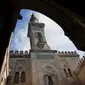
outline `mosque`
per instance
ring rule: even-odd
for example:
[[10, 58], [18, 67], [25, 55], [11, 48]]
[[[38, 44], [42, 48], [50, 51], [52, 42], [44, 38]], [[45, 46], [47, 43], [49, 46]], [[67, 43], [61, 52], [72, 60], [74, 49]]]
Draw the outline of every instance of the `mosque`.
[[[27, 36], [28, 37], [30, 38], [30, 42], [31, 48], [28, 54], [28, 51], [18, 51], [16, 50], [15, 52], [11, 50], [9, 53], [9, 75], [7, 84], [0, 84], [3, 85], [81, 85], [80, 82], [77, 82], [75, 76], [76, 72], [74, 72], [75, 69], [78, 64], [78, 62], [80, 62], [79, 54], [75, 51], [73, 52], [68, 51], [62, 52], [55, 50], [51, 50], [49, 45], [48, 44], [46, 40], [45, 35], [44, 29], [45, 25], [44, 23], [40, 23], [37, 18], [36, 18], [34, 14], [32, 14], [30, 20], [28, 27], [28, 31]], [[83, 83], [82, 85], [84, 85]]]

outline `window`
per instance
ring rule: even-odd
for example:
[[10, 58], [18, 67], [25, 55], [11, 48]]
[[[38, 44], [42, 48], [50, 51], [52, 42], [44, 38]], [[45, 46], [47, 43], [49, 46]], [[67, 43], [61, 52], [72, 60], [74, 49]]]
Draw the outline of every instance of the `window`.
[[67, 72], [65, 68], [64, 71], [67, 77], [69, 77]]
[[45, 75], [44, 78], [45, 85], [54, 85], [53, 81], [52, 76]]
[[41, 42], [43, 41], [43, 37], [41, 33], [39, 32], [37, 32], [37, 36], [40, 43]]
[[23, 83], [25, 82], [25, 72], [23, 71], [22, 70], [20, 78], [19, 76], [19, 72], [17, 72], [15, 73], [14, 82], [16, 84], [20, 82]]
[[51, 76], [48, 76], [48, 85], [53, 85], [53, 81]]
[[67, 69], [70, 77], [72, 77], [72, 74], [70, 69], [69, 68]]
[[25, 81], [25, 73], [26, 72], [22, 71], [21, 76], [21, 83], [24, 83]]
[[16, 72], [15, 75], [14, 79], [14, 83], [19, 83], [19, 72]]

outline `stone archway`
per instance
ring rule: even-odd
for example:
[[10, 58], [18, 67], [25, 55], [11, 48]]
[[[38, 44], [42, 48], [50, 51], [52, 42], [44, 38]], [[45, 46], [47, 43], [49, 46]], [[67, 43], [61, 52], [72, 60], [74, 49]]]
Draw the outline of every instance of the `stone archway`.
[[59, 82], [57, 74], [51, 66], [46, 66], [44, 70], [44, 77], [43, 75], [45, 85], [59, 85]]

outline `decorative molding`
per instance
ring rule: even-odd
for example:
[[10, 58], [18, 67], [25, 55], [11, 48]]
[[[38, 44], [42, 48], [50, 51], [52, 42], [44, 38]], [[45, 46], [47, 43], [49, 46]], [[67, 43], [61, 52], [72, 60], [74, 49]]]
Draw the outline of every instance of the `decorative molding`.
[[53, 68], [51, 66], [47, 66], [44, 68], [45, 72], [51, 73], [54, 72]]
[[48, 52], [57, 53], [57, 50], [30, 50], [30, 52]]
[[31, 22], [29, 23], [30, 27], [39, 28], [44, 28], [45, 24], [43, 23], [35, 23]]
[[54, 58], [53, 55], [49, 55], [48, 53], [48, 55], [44, 54], [42, 55], [37, 55], [37, 59], [53, 59]]
[[14, 54], [9, 56], [11, 57], [9, 58], [30, 58], [30, 56], [28, 55], [18, 55], [20, 54], [16, 55]]

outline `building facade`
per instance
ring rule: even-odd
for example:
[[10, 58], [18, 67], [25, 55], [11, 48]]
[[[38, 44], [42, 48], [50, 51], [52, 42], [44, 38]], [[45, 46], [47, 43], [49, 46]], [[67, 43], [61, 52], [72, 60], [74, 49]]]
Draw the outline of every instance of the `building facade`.
[[11, 51], [10, 52], [9, 67], [10, 71], [9, 76], [9, 81], [8, 85], [77, 85], [73, 76], [73, 73], [72, 73], [77, 63], [80, 59], [79, 60], [79, 56], [75, 51], [73, 52], [60, 52], [56, 50], [51, 50], [49, 45], [48, 45], [45, 37], [44, 30], [45, 25], [44, 23], [40, 23], [36, 17], [32, 14], [30, 20], [28, 28], [28, 35], [27, 35], [30, 39], [31, 48], [29, 54], [26, 50], [25, 52], [21, 51], [20, 52], [16, 51], [15, 52]]
[[6, 85], [8, 81], [7, 81], [9, 74], [9, 57], [10, 45], [13, 34], [13, 33], [12, 31], [10, 38], [8, 46], [6, 49], [6, 50], [3, 63], [0, 71], [0, 85]]
[[76, 81], [80, 83], [81, 85], [85, 85], [85, 56], [83, 56], [83, 57], [78, 64], [73, 73], [74, 73]]

